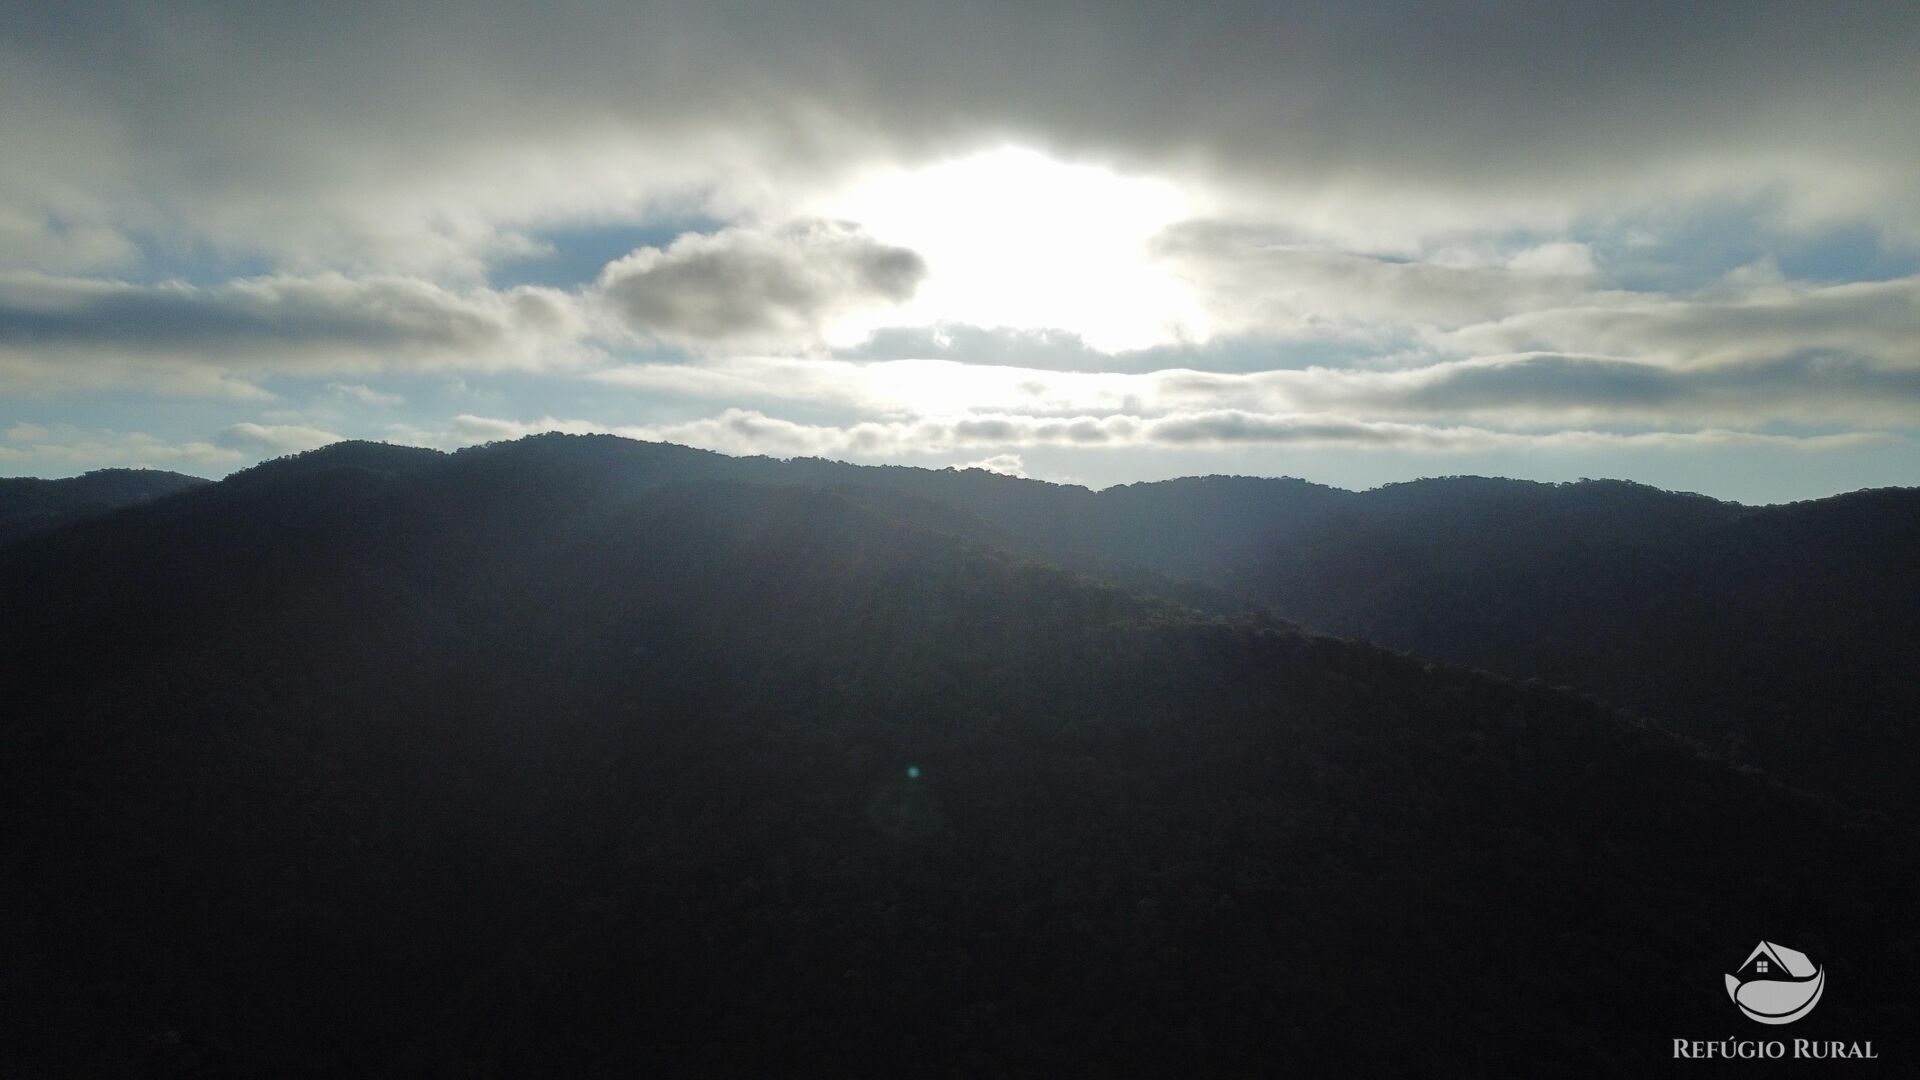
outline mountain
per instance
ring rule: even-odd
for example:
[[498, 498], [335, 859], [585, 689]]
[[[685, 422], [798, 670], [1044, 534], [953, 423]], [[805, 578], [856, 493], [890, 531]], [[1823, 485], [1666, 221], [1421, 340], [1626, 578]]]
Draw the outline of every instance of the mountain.
[[1452, 476], [1353, 492], [1287, 479], [1202, 477], [1091, 490], [987, 473], [707, 456], [689, 457], [682, 466], [749, 482], [888, 491], [947, 508], [947, 521], [926, 523], [1215, 613], [1261, 610], [1308, 628], [1522, 679], [1539, 678], [1643, 712], [1731, 757], [1920, 823], [1920, 619], [1920, 488], [1865, 491], [1786, 506], [1751, 507], [1614, 480], [1557, 484]]
[[[1618, 481], [1558, 484], [1452, 476], [1351, 493], [1290, 480], [1209, 477], [1118, 487], [1095, 493], [1002, 477], [885, 473], [875, 478], [963, 506], [1012, 531], [1014, 545], [1029, 552], [1165, 593], [1140, 571], [1205, 587], [1184, 599], [1217, 612], [1262, 608], [1304, 627], [1501, 674], [1571, 687], [1647, 714], [1727, 755], [1920, 823], [1920, 619], [1920, 488], [1865, 491], [1784, 506], [1750, 507]], [[1052, 498], [1051, 511], [1027, 508]]]
[[[608, 442], [606, 449], [562, 451], [574, 470], [612, 469], [625, 485], [706, 479], [831, 489], [897, 520], [1036, 558], [1218, 615], [1257, 609], [1302, 626], [1524, 680], [1537, 677], [1644, 713], [1727, 756], [1920, 823], [1920, 670], [1910, 660], [1920, 652], [1920, 567], [1907, 553], [1920, 549], [1920, 489], [1887, 489], [1779, 507], [1750, 507], [1618, 481], [1553, 484], [1452, 476], [1353, 492], [1287, 479], [1202, 477], [1091, 490], [982, 472], [857, 466], [811, 459], [737, 458], [668, 445]], [[332, 454], [397, 454], [424, 464], [438, 455], [367, 444], [341, 444]], [[282, 461], [250, 472], [274, 477], [300, 465]], [[72, 485], [80, 481], [3, 481], [0, 485]], [[121, 471], [121, 478], [172, 476]]]
[[17, 538], [122, 507], [156, 499], [206, 483], [204, 479], [166, 471], [137, 469], [102, 469], [67, 479], [0, 478], [0, 545]]
[[[1920, 865], [1910, 832], [1720, 758], [1639, 718], [1579, 696], [1305, 632], [1264, 616], [1217, 617], [1022, 555], [1014, 518], [888, 484], [745, 480], [774, 465], [606, 438], [550, 436], [447, 454], [345, 443], [0, 548], [0, 676], [13, 695], [0, 726], [1, 823], [17, 870], [0, 883], [0, 1069], [16, 1075], [347, 1076], [812, 1075], [1642, 1075], [1668, 1071], [1673, 1038], [1723, 1038], [1739, 1020], [1721, 984], [1755, 940], [1778, 940], [1826, 965], [1834, 988], [1794, 1035], [1875, 1041], [1889, 1068], [1917, 1063], [1896, 1037], [1920, 1000], [1908, 977], [1920, 946], [1898, 916], [1920, 900]], [[1045, 500], [1048, 492], [952, 473], [938, 479]]]
[[1263, 540], [1215, 583], [1317, 629], [1509, 675], [1573, 686], [1652, 715], [1727, 755], [1914, 819], [1920, 787], [1920, 620], [1920, 489], [1866, 491], [1787, 506], [1748, 508], [1613, 482], [1555, 486], [1440, 481], [1364, 492], [1353, 511], [1311, 519]]

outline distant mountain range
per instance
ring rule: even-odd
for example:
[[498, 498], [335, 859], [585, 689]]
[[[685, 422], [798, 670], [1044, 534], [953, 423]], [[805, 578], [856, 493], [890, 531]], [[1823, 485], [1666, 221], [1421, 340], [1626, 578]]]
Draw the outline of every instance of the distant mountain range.
[[970, 511], [1001, 531], [997, 540], [1015, 549], [1221, 611], [1260, 606], [1308, 628], [1524, 679], [1539, 678], [1642, 711], [1730, 758], [1912, 818], [1920, 801], [1920, 488], [1873, 490], [1783, 506], [1748, 507], [1616, 481], [1551, 484], [1467, 477], [1424, 480], [1355, 493], [1292, 480], [1210, 477], [1117, 487], [1096, 493], [992, 475], [797, 463], [762, 463], [763, 475], [885, 487]]
[[[1625, 484], [1434, 480], [1354, 494], [1294, 481], [1209, 478], [1090, 491], [986, 474], [746, 459], [604, 437], [545, 436], [450, 454], [348, 442], [39, 532], [0, 546], [0, 813], [17, 871], [0, 883], [0, 1071], [21, 1075], [1425, 1075], [1644, 1075], [1669, 1069], [1671, 1039], [1739, 1031], [1721, 981], [1757, 939], [1786, 941], [1826, 965], [1833, 982], [1805, 1034], [1877, 1040], [1887, 1067], [1911, 1070], [1917, 941], [1905, 919], [1920, 897], [1920, 850], [1910, 823], [1913, 571], [1906, 565], [1920, 494], [1898, 490], [1757, 510]], [[1425, 653], [1423, 657], [1303, 631], [1293, 623]]]
[[130, 505], [147, 501], [207, 483], [201, 478], [157, 470], [133, 469], [103, 469], [68, 479], [0, 478], [0, 543]]
[[[547, 448], [575, 468], [627, 487], [708, 480], [830, 488], [891, 518], [1050, 562], [1217, 614], [1259, 609], [1304, 627], [1522, 679], [1536, 678], [1642, 712], [1729, 758], [1911, 819], [1920, 807], [1920, 558], [1920, 488], [1865, 491], [1787, 506], [1749, 507], [1617, 481], [1552, 484], [1467, 477], [1421, 480], [1356, 493], [1284, 478], [1206, 477], [1114, 487], [1100, 492], [989, 473], [731, 457], [673, 446], [591, 437]], [[0, 488], [0, 521], [30, 516], [19, 490], [37, 493], [41, 526], [190, 486], [190, 477], [121, 470], [65, 481], [5, 481]], [[433, 452], [343, 443], [326, 460], [396, 456], [425, 469], [443, 458]], [[246, 484], [309, 466], [276, 462], [237, 479]]]

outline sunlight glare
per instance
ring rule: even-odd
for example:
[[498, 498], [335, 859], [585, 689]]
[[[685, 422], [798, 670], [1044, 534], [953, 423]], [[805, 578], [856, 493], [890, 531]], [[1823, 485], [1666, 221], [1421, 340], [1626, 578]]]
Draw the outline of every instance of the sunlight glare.
[[881, 241], [911, 247], [927, 258], [931, 273], [911, 303], [892, 313], [895, 325], [959, 324], [1026, 329], [1059, 329], [1079, 334], [1092, 348], [1112, 352], [1205, 337], [1204, 317], [1187, 286], [1153, 264], [1148, 242], [1165, 227], [1192, 215], [1188, 200], [1171, 183], [1123, 176], [1099, 166], [1064, 163], [1029, 150], [1010, 147], [913, 169], [898, 169], [875, 175], [828, 202], [826, 214], [857, 222]]

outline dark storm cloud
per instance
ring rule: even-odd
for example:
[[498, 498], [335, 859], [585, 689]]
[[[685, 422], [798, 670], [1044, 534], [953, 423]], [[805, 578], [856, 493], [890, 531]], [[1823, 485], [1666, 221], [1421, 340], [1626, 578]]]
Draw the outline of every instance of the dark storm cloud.
[[684, 236], [663, 249], [645, 248], [608, 266], [599, 284], [602, 293], [627, 320], [647, 335], [690, 343], [803, 342], [819, 335], [828, 319], [870, 308], [890, 306], [908, 300], [928, 271], [924, 260], [912, 250], [885, 245], [841, 226], [819, 224], [775, 233], [744, 229]]

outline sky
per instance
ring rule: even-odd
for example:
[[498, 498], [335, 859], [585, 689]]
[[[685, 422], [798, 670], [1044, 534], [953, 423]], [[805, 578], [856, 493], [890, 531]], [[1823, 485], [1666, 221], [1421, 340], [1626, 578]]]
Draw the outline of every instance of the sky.
[[1594, 4], [958, 3], [470, 3], [466, 4], [0, 3], [0, 474], [59, 476], [115, 465], [217, 475], [347, 437], [454, 448], [546, 430], [603, 431], [736, 453], [982, 468], [1095, 487], [1195, 474], [1289, 475], [1354, 488], [1425, 476], [1616, 477], [1758, 503], [1920, 481], [1920, 5], [1893, 3]]

